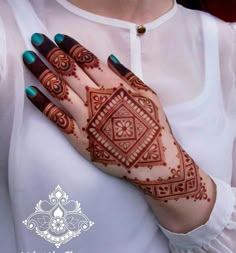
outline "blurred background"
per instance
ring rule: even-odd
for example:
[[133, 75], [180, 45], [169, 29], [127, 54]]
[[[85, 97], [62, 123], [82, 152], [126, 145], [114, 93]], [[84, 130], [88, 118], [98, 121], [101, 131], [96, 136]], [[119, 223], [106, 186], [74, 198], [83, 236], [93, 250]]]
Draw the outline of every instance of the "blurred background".
[[236, 0], [177, 0], [178, 3], [188, 8], [205, 11], [210, 13], [225, 21], [230, 22], [236, 22]]

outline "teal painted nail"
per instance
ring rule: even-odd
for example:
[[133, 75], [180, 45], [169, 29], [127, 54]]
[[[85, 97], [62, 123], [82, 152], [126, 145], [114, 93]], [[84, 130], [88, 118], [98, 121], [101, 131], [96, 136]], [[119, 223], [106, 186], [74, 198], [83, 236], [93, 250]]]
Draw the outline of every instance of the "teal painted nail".
[[30, 96], [31, 97], [32, 97], [36, 96], [37, 92], [33, 87], [29, 86], [25, 89], [26, 94]]
[[25, 51], [23, 55], [23, 59], [29, 64], [30, 64], [34, 62], [35, 62], [36, 58], [34, 54], [33, 54], [29, 51]]
[[54, 38], [54, 39], [56, 42], [57, 43], [61, 43], [64, 39], [64, 35], [60, 34], [56, 34]]
[[111, 53], [110, 58], [115, 64], [120, 64], [120, 61], [112, 54]]
[[42, 35], [38, 33], [34, 33], [31, 37], [31, 40], [33, 43], [34, 44], [37, 46], [39, 46], [41, 43], [42, 45], [42, 43], [44, 39]]

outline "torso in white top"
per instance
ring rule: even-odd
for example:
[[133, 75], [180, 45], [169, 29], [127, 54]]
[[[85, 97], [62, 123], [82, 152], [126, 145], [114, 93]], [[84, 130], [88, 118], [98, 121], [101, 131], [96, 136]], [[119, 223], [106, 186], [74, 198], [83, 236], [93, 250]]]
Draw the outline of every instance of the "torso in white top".
[[[23, 68], [20, 58], [23, 50], [30, 47], [30, 35], [35, 32], [43, 32], [52, 38], [55, 33], [62, 33], [70, 35], [94, 52], [105, 62], [109, 54], [113, 53], [129, 68], [138, 75], [159, 94], [167, 115], [176, 137], [183, 146], [206, 172], [229, 183], [231, 182], [233, 141], [235, 136], [232, 120], [225, 109], [225, 94], [222, 90], [221, 71], [218, 34], [220, 22], [205, 14], [188, 10], [175, 4], [171, 10], [160, 18], [146, 25], [147, 31], [142, 37], [136, 35], [136, 24], [99, 16], [83, 11], [64, 0], [50, 1], [15, 1], [10, 1], [14, 11], [5, 3], [5, 15], [16, 16], [16, 23], [12, 23], [12, 31], [8, 31], [8, 21], [4, 21], [7, 47], [1, 53], [3, 59], [7, 59], [8, 64], [12, 64], [9, 72], [4, 72], [3, 78], [10, 86], [12, 115], [11, 138], [9, 157], [8, 177], [15, 238], [11, 237], [12, 245], [6, 242], [6, 252], [11, 253], [8, 247], [15, 247], [17, 252], [55, 252], [60, 253], [70, 251], [84, 253], [90, 252], [165, 253], [169, 252], [168, 242], [158, 227], [158, 223], [145, 201], [142, 193], [132, 186], [118, 179], [110, 177], [97, 169], [77, 153], [58, 130], [24, 98], [24, 87], [33, 84], [41, 88], [40, 84]], [[79, 201], [83, 212], [95, 223], [90, 230], [82, 233], [57, 249], [55, 245], [37, 235], [34, 231], [28, 230], [22, 222], [33, 212], [36, 204], [39, 200], [47, 200], [49, 194], [59, 185], [69, 195], [69, 199]], [[8, 232], [12, 236], [12, 227], [6, 225]], [[1, 215], [7, 217], [8, 210], [4, 210]], [[12, 49], [13, 55], [8, 55]], [[4, 40], [0, 46], [4, 47]], [[4, 85], [3, 90], [7, 90]]]

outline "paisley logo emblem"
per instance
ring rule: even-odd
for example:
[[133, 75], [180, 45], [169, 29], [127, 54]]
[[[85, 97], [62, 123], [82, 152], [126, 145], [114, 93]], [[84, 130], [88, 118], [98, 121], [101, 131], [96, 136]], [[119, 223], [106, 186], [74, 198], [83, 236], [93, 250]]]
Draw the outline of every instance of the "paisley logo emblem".
[[23, 222], [29, 230], [35, 230], [36, 233], [47, 241], [53, 244], [58, 248], [62, 245], [68, 242], [72, 239], [80, 235], [82, 231], [88, 231], [94, 224], [94, 222], [90, 221], [86, 215], [82, 212], [79, 201], [68, 200], [68, 196], [62, 189], [59, 184], [54, 191], [49, 195], [49, 201], [45, 200], [41, 200], [36, 204], [35, 211], [25, 220]]

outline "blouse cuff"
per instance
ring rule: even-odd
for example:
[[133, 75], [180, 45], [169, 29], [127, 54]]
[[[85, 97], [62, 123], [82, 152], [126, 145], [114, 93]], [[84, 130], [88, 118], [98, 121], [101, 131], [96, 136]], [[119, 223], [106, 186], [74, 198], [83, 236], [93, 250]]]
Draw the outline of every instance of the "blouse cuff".
[[216, 201], [211, 214], [208, 221], [204, 224], [193, 230], [185, 234], [179, 233], [174, 233], [170, 231], [159, 225], [164, 234], [166, 235], [169, 240], [169, 243], [175, 247], [173, 248], [185, 249], [189, 249], [198, 248], [208, 244], [208, 243], [214, 239], [220, 234], [221, 234], [223, 230], [230, 220], [233, 212], [235, 198], [232, 190], [230, 186], [224, 182], [212, 176], [210, 176], [215, 183], [217, 192], [216, 197]]

